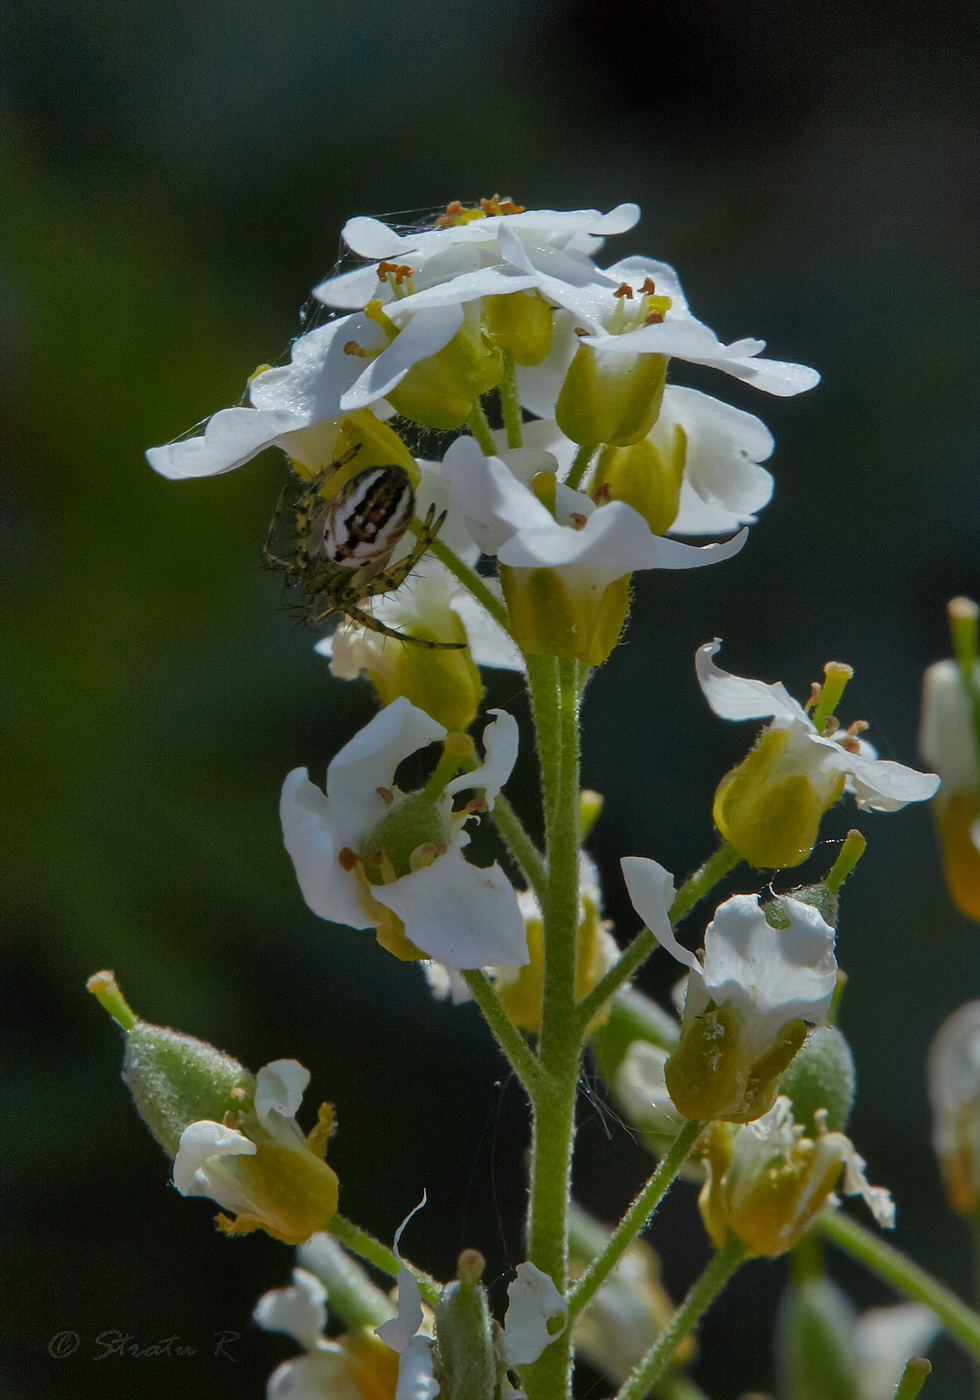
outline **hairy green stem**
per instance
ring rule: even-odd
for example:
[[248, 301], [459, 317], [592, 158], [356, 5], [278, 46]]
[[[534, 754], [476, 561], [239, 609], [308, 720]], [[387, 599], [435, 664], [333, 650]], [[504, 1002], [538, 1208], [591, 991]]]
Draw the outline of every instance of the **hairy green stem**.
[[492, 813], [493, 822], [540, 902], [545, 898], [547, 871], [543, 857], [508, 801], [502, 794], [496, 798]]
[[721, 1291], [744, 1258], [744, 1245], [733, 1236], [712, 1258], [701, 1277], [695, 1283], [667, 1326], [617, 1394], [616, 1400], [643, 1400], [669, 1365], [679, 1344], [689, 1333]]
[[569, 1319], [574, 1318], [590, 1301], [631, 1244], [646, 1227], [679, 1171], [703, 1126], [701, 1122], [692, 1121], [687, 1123], [660, 1162], [649, 1180], [639, 1193], [625, 1214], [600, 1255], [595, 1258], [575, 1286], [568, 1300]]
[[467, 420], [467, 425], [485, 456], [494, 456], [497, 450], [486, 413], [479, 399], [474, 405]]
[[461, 973], [500, 1048], [531, 1099], [539, 1091], [543, 1077], [539, 1063], [521, 1033], [509, 1019], [496, 991], [486, 974], [478, 969]]
[[[528, 1259], [552, 1278], [561, 1293], [566, 1289], [568, 1265], [568, 1217], [577, 1089], [582, 1051], [582, 1033], [576, 1010], [576, 945], [578, 922], [579, 782], [579, 679], [575, 661], [529, 658], [529, 675], [545, 798], [546, 855], [549, 879], [542, 908], [544, 935], [544, 985], [538, 1055], [544, 1078], [535, 1095], [528, 1228]], [[571, 1393], [571, 1329], [567, 1329], [522, 1374], [528, 1400], [562, 1400]]]
[[[578, 1010], [583, 1026], [588, 1025], [594, 1015], [617, 990], [625, 983], [650, 955], [658, 944], [650, 930], [644, 929], [636, 937], [602, 978], [580, 1003]], [[680, 888], [669, 911], [670, 922], [674, 925], [680, 922], [709, 890], [741, 860], [740, 854], [724, 840], [716, 851]]]
[[502, 415], [506, 434], [508, 449], [519, 449], [523, 443], [523, 419], [518, 394], [515, 365], [512, 354], [504, 352], [503, 359], [504, 367], [503, 376], [499, 390]]
[[940, 1319], [946, 1331], [976, 1360], [980, 1360], [980, 1316], [924, 1270], [874, 1233], [840, 1212], [829, 1211], [821, 1215], [815, 1227], [825, 1237], [905, 1295], [928, 1306]]
[[[503, 601], [496, 596], [488, 586], [486, 581], [473, 569], [462, 561], [456, 553], [437, 537], [430, 546], [430, 552], [445, 565], [458, 581], [466, 587], [501, 627], [509, 634], [510, 624], [509, 613]], [[421, 534], [422, 523], [416, 518], [411, 525], [412, 532], [417, 535]]]
[[418, 1282], [423, 1299], [433, 1307], [437, 1305], [441, 1296], [442, 1286], [428, 1274], [406, 1261], [399, 1258], [395, 1252], [372, 1235], [339, 1214], [333, 1217], [327, 1228], [329, 1233], [349, 1250], [391, 1277], [395, 1277], [402, 1267], [408, 1268]]

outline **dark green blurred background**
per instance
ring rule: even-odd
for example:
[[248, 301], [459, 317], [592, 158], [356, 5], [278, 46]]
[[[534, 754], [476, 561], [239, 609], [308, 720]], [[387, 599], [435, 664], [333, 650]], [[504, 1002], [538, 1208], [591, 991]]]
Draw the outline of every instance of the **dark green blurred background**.
[[[472, 1011], [433, 1005], [417, 970], [393, 962], [370, 939], [322, 925], [303, 906], [279, 840], [276, 805], [282, 775], [301, 762], [315, 773], [373, 712], [367, 686], [333, 682], [258, 556], [282, 477], [273, 453], [228, 476], [178, 485], [153, 476], [141, 454], [239, 396], [254, 365], [285, 356], [309, 287], [332, 267], [344, 218], [507, 193], [534, 207], [644, 205], [644, 222], [610, 253], [641, 251], [677, 263], [695, 311], [724, 337], [766, 336], [772, 355], [818, 365], [824, 384], [801, 400], [769, 400], [726, 378], [677, 374], [763, 416], [777, 434], [776, 497], [737, 560], [712, 570], [644, 577], [627, 641], [597, 678], [587, 704], [586, 779], [609, 799], [593, 841], [623, 933], [635, 927], [617, 876], [619, 854], [648, 853], [683, 875], [711, 849], [710, 793], [750, 736], [709, 716], [692, 679], [694, 647], [720, 634], [731, 670], [785, 681], [801, 695], [831, 655], [857, 666], [849, 713], [869, 718], [882, 755], [914, 761], [918, 674], [946, 649], [942, 606], [953, 592], [978, 593], [979, 154], [976, 8], [873, 0], [680, 0], [660, 6], [530, 0], [336, 3], [176, 0], [158, 7], [89, 0], [14, 0], [0, 21], [0, 271], [9, 798], [4, 941], [7, 1397], [261, 1397], [271, 1367], [295, 1348], [248, 1325], [255, 1297], [288, 1277], [289, 1251], [260, 1235], [229, 1243], [213, 1233], [209, 1203], [182, 1201], [118, 1081], [119, 1036], [83, 988], [89, 972], [111, 966], [140, 1013], [212, 1040], [255, 1068], [280, 1055], [301, 1058], [341, 1122], [333, 1153], [347, 1212], [386, 1239], [426, 1187], [430, 1202], [409, 1243], [420, 1263], [446, 1273], [461, 1245], [483, 1248], [496, 1280], [518, 1259], [524, 1112]], [[980, 930], [952, 912], [939, 878], [928, 811], [859, 819], [872, 845], [844, 904], [839, 951], [851, 978], [843, 1013], [862, 1079], [853, 1136], [900, 1204], [896, 1239], [957, 1288], [968, 1286], [967, 1241], [939, 1201], [924, 1099], [922, 1057], [940, 1019], [980, 988]], [[755, 1264], [704, 1328], [702, 1380], [717, 1400], [771, 1385], [769, 1341], [781, 1267]], [[578, 1184], [583, 1202], [612, 1218], [648, 1167], [643, 1152], [586, 1100]], [[690, 1197], [681, 1192], [655, 1224], [670, 1287], [683, 1288], [706, 1255]], [[111, 1329], [147, 1345], [177, 1333], [195, 1357], [96, 1361], [95, 1336]], [[961, 1361], [941, 1344], [930, 1400], [963, 1394]], [[215, 1330], [241, 1331], [235, 1364], [210, 1355]], [[643, 981], [662, 995], [676, 971], [658, 954]], [[863, 1302], [888, 1297], [846, 1267], [838, 1275]], [[74, 1356], [50, 1358], [48, 1340], [67, 1329], [81, 1339]], [[492, 702], [521, 706], [513, 676], [493, 681]], [[855, 815], [842, 807], [823, 832], [839, 839]], [[825, 870], [837, 847], [825, 845], [805, 873]], [[526, 758], [514, 798], [531, 803]]]

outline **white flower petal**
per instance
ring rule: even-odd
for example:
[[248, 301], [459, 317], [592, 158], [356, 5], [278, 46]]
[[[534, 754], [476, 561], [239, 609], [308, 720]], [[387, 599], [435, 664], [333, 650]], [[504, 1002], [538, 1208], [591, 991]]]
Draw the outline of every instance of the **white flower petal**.
[[397, 766], [412, 753], [446, 737], [446, 729], [403, 697], [399, 697], [383, 709], [342, 748], [328, 766], [326, 788], [331, 820], [340, 845], [356, 845], [379, 824], [388, 809], [378, 789], [390, 789]]
[[[396, 1279], [398, 1294], [398, 1308], [396, 1316], [375, 1328], [376, 1335], [387, 1345], [400, 1354], [405, 1352], [421, 1327], [423, 1319], [423, 1311], [420, 1288], [409, 1268], [402, 1267], [398, 1272]], [[401, 1231], [412, 1215], [402, 1224], [396, 1238], [395, 1250], [396, 1254]]]
[[939, 789], [940, 779], [936, 774], [918, 772], [894, 761], [871, 758], [841, 750], [843, 758], [839, 766], [847, 772], [850, 778], [849, 787], [854, 793], [859, 807], [865, 810], [891, 811], [900, 809], [909, 802], [928, 800]]
[[258, 1071], [254, 1096], [254, 1107], [260, 1121], [264, 1121], [272, 1111], [286, 1118], [294, 1118], [301, 1105], [304, 1093], [309, 1084], [311, 1076], [309, 1070], [293, 1059], [283, 1059], [272, 1062]]
[[[930, 666], [923, 676], [922, 720], [919, 741], [921, 755], [941, 775], [947, 794], [980, 786], [980, 768], [970, 703], [964, 690], [959, 667], [955, 661], [947, 659]], [[980, 665], [975, 671], [975, 679], [980, 684]]]
[[415, 1337], [401, 1354], [395, 1396], [395, 1400], [432, 1400], [439, 1394], [440, 1388], [434, 1376], [432, 1355], [433, 1341], [422, 1335]]
[[308, 424], [341, 414], [340, 398], [364, 370], [365, 360], [345, 354], [344, 347], [351, 339], [368, 349], [385, 340], [376, 324], [362, 314], [339, 318], [298, 337], [292, 344], [290, 364], [272, 368], [252, 379], [249, 391], [251, 402], [257, 409], [287, 411], [294, 413]]
[[513, 887], [498, 863], [486, 869], [467, 863], [456, 845], [428, 865], [389, 884], [372, 888], [374, 897], [403, 920], [406, 936], [424, 952], [449, 967], [464, 970], [493, 965], [522, 966], [528, 962], [526, 932]]
[[699, 973], [700, 965], [695, 955], [680, 944], [675, 937], [670, 923], [669, 912], [676, 894], [672, 875], [654, 860], [641, 857], [623, 857], [620, 862], [629, 895], [635, 909], [657, 941], [681, 963]]
[[[537, 1360], [544, 1350], [564, 1328], [567, 1312], [563, 1299], [552, 1279], [531, 1263], [526, 1262], [517, 1266], [517, 1277], [508, 1287], [508, 1305], [501, 1342], [504, 1359], [508, 1366], [530, 1364]], [[548, 1329], [548, 1322], [555, 1317], [562, 1319], [562, 1326], [551, 1333]]]
[[266, 1389], [266, 1400], [363, 1400], [363, 1395], [350, 1373], [350, 1358], [342, 1349], [332, 1344], [323, 1343], [316, 1352], [282, 1363], [271, 1376]]
[[499, 267], [482, 268], [416, 292], [388, 305], [385, 310], [396, 323], [420, 310], [435, 307], [454, 306], [486, 296], [505, 295], [534, 288], [536, 280], [533, 274], [523, 274], [515, 268]]
[[460, 791], [472, 789], [482, 789], [485, 793], [488, 806], [491, 810], [501, 789], [509, 779], [518, 755], [519, 739], [519, 728], [515, 719], [507, 712], [500, 709], [494, 709], [489, 712], [496, 719], [486, 726], [482, 736], [485, 753], [484, 764], [470, 772], [461, 774], [446, 785], [444, 792], [449, 797]]
[[804, 710], [789, 694], [781, 683], [770, 684], [733, 675], [716, 666], [712, 659], [721, 647], [721, 641], [716, 639], [711, 643], [702, 646], [696, 654], [696, 668], [698, 680], [711, 708], [719, 717], [731, 720], [742, 720], [772, 717], [783, 723], [801, 721], [812, 729], [812, 725]]
[[265, 1330], [285, 1333], [291, 1336], [308, 1351], [316, 1351], [325, 1328], [327, 1317], [326, 1302], [327, 1292], [320, 1280], [303, 1268], [294, 1268], [292, 1285], [269, 1291], [260, 1298], [253, 1312], [253, 1320]]
[[498, 458], [486, 458], [472, 437], [462, 436], [451, 445], [444, 458], [446, 485], [451, 498], [465, 518], [470, 534], [483, 552], [492, 555], [521, 527], [537, 524], [545, 528], [554, 521], [546, 507], [524, 486], [520, 483]]
[[308, 779], [308, 770], [299, 767], [285, 778], [280, 803], [280, 813], [285, 847], [293, 862], [301, 892], [309, 908], [320, 917], [355, 928], [373, 928], [376, 921], [367, 897], [355, 874], [344, 870], [339, 861], [340, 850], [347, 844], [346, 831], [339, 833], [334, 829], [333, 810], [327, 796]]
[[765, 425], [757, 418], [698, 391], [668, 385], [658, 420], [647, 437], [666, 456], [672, 452], [678, 427], [683, 431], [686, 443], [685, 464], [679, 513], [670, 529], [673, 534], [721, 533], [755, 521], [755, 513], [769, 502], [773, 488], [773, 476], [758, 464], [770, 456], [775, 442]]
[[152, 468], [168, 479], [186, 479], [204, 477], [229, 471], [249, 461], [266, 448], [277, 443], [282, 435], [307, 425], [308, 420], [302, 415], [287, 409], [265, 411], [244, 407], [236, 407], [219, 411], [209, 419], [203, 434], [147, 450], [146, 457]]
[[519, 649], [512, 639], [503, 629], [484, 609], [469, 592], [460, 591], [451, 599], [450, 606], [463, 622], [472, 656], [476, 664], [520, 672], [525, 669], [525, 662]]
[[243, 1208], [213, 1195], [208, 1169], [209, 1161], [229, 1155], [254, 1155], [257, 1150], [256, 1145], [238, 1131], [209, 1120], [200, 1120], [189, 1125], [183, 1130], [173, 1168], [173, 1181], [178, 1191], [185, 1196], [211, 1196], [229, 1209], [237, 1210]]
[[355, 383], [340, 397], [340, 411], [346, 413], [371, 405], [396, 387], [415, 363], [438, 352], [450, 341], [462, 324], [463, 314], [461, 307], [456, 304], [436, 307], [418, 312], [377, 357], [368, 361]]

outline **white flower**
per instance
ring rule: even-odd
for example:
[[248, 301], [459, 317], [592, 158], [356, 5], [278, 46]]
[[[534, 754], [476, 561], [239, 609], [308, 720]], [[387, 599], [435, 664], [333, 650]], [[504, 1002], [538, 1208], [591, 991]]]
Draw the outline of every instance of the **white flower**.
[[[922, 756], [938, 770], [944, 785], [944, 793], [980, 789], [980, 766], [978, 762], [977, 739], [971, 704], [967, 696], [958, 664], [952, 660], [942, 660], [927, 668], [923, 681], [922, 720], [919, 745]], [[980, 686], [980, 666], [977, 666], [975, 680]]]
[[519, 569], [549, 568], [558, 571], [572, 592], [601, 593], [610, 582], [638, 569], [700, 567], [732, 556], [740, 550], [748, 533], [744, 531], [726, 543], [698, 548], [654, 535], [638, 512], [618, 500], [599, 507], [587, 496], [558, 483], [555, 516], [499, 457], [485, 457], [474, 439], [464, 436], [452, 444], [444, 460], [448, 491], [463, 514], [474, 539], [485, 553], [496, 555], [500, 563]]
[[837, 775], [845, 774], [847, 790], [854, 795], [860, 809], [892, 812], [911, 802], [929, 799], [940, 785], [936, 774], [923, 774], [891, 760], [879, 760], [872, 746], [847, 729], [821, 736], [804, 708], [790, 696], [781, 683], [770, 684], [732, 675], [717, 667], [712, 659], [722, 645], [718, 639], [699, 648], [696, 657], [697, 679], [714, 714], [729, 720], [772, 719], [768, 732], [786, 729], [788, 742], [780, 767], [787, 769], [792, 765], [814, 779], [832, 783]]
[[[321, 1123], [307, 1138], [295, 1119], [311, 1074], [296, 1060], [278, 1060], [257, 1072], [252, 1109], [238, 1116], [243, 1130], [207, 1119], [191, 1123], [182, 1132], [173, 1168], [173, 1183], [183, 1196], [207, 1196], [237, 1215], [236, 1221], [218, 1220], [229, 1233], [243, 1233], [258, 1227], [289, 1243], [300, 1243], [326, 1224], [337, 1209], [337, 1176], [323, 1159], [329, 1128], [329, 1110], [321, 1110]], [[279, 1156], [283, 1148], [295, 1156], [287, 1188], [280, 1189], [269, 1173], [266, 1157], [270, 1151]]]
[[971, 1001], [962, 1005], [945, 1020], [936, 1035], [928, 1057], [928, 1085], [933, 1117], [933, 1144], [941, 1166], [947, 1195], [953, 1208], [965, 1214], [973, 1213], [980, 1198], [980, 1001]]
[[703, 950], [699, 956], [680, 945], [673, 933], [667, 913], [673, 898], [673, 880], [657, 862], [641, 857], [625, 857], [621, 862], [630, 896], [636, 910], [662, 946], [690, 970], [684, 1013], [685, 1023], [702, 1016], [709, 1004], [734, 1006], [744, 1020], [743, 1052], [752, 1061], [765, 1053], [788, 1022], [799, 1020], [825, 1025], [837, 978], [837, 965], [834, 955], [834, 930], [813, 906], [784, 895], [779, 901], [779, 910], [789, 920], [787, 927], [774, 928], [767, 919], [757, 895], [735, 895], [720, 905], [705, 932]]
[[[635, 204], [622, 204], [605, 215], [595, 210], [562, 211], [526, 210], [400, 233], [374, 218], [360, 217], [349, 220], [343, 231], [344, 241], [354, 254], [373, 261], [368, 265], [327, 279], [314, 289], [314, 295], [325, 304], [342, 309], [357, 309], [376, 295], [391, 301], [402, 288], [408, 275], [412, 288], [424, 288], [504, 262], [498, 238], [502, 228], [509, 231], [526, 251], [532, 268], [538, 264], [557, 277], [589, 279], [597, 273], [588, 262], [589, 255], [601, 248], [605, 235], [626, 232], [638, 221], [639, 209]], [[401, 273], [401, 281], [378, 275], [378, 262], [397, 264]]]
[[[644, 257], [630, 257], [605, 270], [605, 279], [578, 286], [538, 274], [538, 291], [562, 310], [556, 315], [551, 349], [543, 364], [520, 371], [521, 401], [540, 417], [552, 417], [564, 377], [579, 345], [589, 345], [608, 369], [626, 369], [629, 357], [654, 354], [716, 368], [777, 396], [791, 396], [814, 387], [819, 381], [819, 372], [802, 365], [759, 358], [766, 342], [747, 338], [727, 345], [691, 314], [676, 271], [667, 264]], [[504, 228], [500, 235], [501, 248], [516, 268], [531, 275], [533, 269], [525, 249]], [[661, 311], [662, 299], [670, 303]]]
[[[284, 782], [281, 809], [284, 838], [306, 902], [318, 916], [358, 928], [380, 927], [387, 909], [402, 922], [405, 937], [421, 951], [453, 968], [477, 968], [493, 962], [520, 965], [527, 957], [524, 927], [513, 889], [498, 863], [486, 869], [469, 864], [461, 854], [470, 837], [463, 827], [469, 813], [452, 813], [451, 796], [469, 788], [483, 791], [491, 808], [517, 757], [517, 726], [512, 717], [501, 711], [484, 732], [484, 765], [447, 783], [438, 799], [401, 793], [394, 785], [394, 771], [403, 759], [447, 735], [444, 727], [400, 697], [380, 712], [328, 765], [325, 793], [310, 782], [306, 769], [295, 769]], [[394, 819], [407, 805], [428, 827], [427, 838], [393, 831]], [[364, 872], [364, 859], [380, 855], [383, 863], [371, 866], [383, 883], [370, 883]]]
[[[398, 1300], [396, 1316], [374, 1329], [377, 1337], [399, 1355], [398, 1376], [395, 1400], [434, 1400], [441, 1390], [433, 1374], [432, 1339], [421, 1331], [424, 1315], [419, 1285], [411, 1270], [403, 1264], [396, 1276]], [[402, 1235], [410, 1220], [427, 1203], [424, 1193], [422, 1200], [409, 1214], [396, 1231], [393, 1246], [396, 1257], [401, 1261], [399, 1246]]]
[[893, 1306], [874, 1308], [863, 1313], [855, 1325], [854, 1338], [858, 1372], [859, 1400], [892, 1400], [906, 1363], [912, 1356], [922, 1356], [941, 1329], [940, 1321], [930, 1309], [919, 1303], [906, 1303]]
[[631, 1044], [616, 1073], [615, 1080], [615, 1091], [627, 1114], [644, 1132], [671, 1140], [679, 1133], [685, 1122], [674, 1106], [667, 1088], [664, 1071], [669, 1052], [644, 1040], [636, 1040]]

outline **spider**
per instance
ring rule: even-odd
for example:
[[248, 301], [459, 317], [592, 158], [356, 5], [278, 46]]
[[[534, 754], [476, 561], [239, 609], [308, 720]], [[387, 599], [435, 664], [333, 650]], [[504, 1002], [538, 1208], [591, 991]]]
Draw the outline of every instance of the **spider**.
[[[319, 492], [324, 480], [348, 462], [350, 453], [321, 472], [302, 493], [296, 505], [296, 548], [292, 559], [281, 558], [270, 550], [268, 538], [262, 554], [267, 563], [286, 572], [288, 582], [301, 582], [309, 624], [317, 626], [335, 611], [378, 633], [430, 649], [460, 649], [466, 643], [436, 641], [410, 636], [386, 625], [361, 606], [361, 601], [399, 588], [435, 540], [447, 514], [444, 510], [437, 518], [434, 505], [430, 506], [418, 537], [408, 555], [389, 564], [393, 550], [404, 535], [415, 515], [415, 493], [407, 472], [397, 464], [368, 467], [349, 478], [334, 495], [324, 500]], [[278, 512], [270, 527], [269, 538], [276, 523]]]

